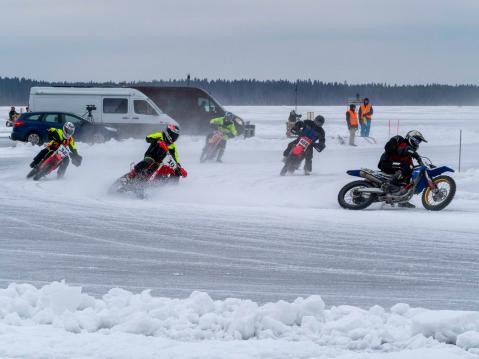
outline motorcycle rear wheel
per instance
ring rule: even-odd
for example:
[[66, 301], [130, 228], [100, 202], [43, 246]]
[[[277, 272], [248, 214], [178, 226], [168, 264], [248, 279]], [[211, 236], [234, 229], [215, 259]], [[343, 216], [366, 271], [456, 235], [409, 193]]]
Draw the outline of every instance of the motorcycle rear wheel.
[[[375, 195], [371, 194], [363, 193], [355, 194], [354, 191], [360, 188], [369, 188], [374, 187], [371, 183], [362, 180], [360, 181], [354, 181], [345, 185], [340, 191], [338, 195], [338, 202], [341, 207], [346, 209], [355, 210], [360, 210], [364, 209], [368, 207], [373, 203], [375, 199]], [[349, 203], [347, 199], [351, 199]]]
[[207, 159], [208, 151], [208, 147], [205, 147], [202, 151], [200, 158], [200, 163], [204, 163]]
[[443, 209], [449, 205], [455, 195], [456, 189], [456, 184], [453, 178], [446, 176], [439, 176], [432, 179], [438, 190], [435, 192], [429, 187], [425, 188], [422, 194], [422, 203], [425, 209], [433, 211], [438, 211]]

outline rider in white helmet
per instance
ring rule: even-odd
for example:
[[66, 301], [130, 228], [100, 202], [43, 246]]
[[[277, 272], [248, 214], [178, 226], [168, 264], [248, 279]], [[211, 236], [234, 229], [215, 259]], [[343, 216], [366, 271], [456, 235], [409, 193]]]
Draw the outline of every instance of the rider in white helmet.
[[[45, 148], [37, 154], [30, 165], [31, 169], [35, 167], [43, 160], [51, 156], [58, 147], [63, 144], [63, 145], [71, 150], [72, 163], [76, 166], [81, 166], [82, 158], [78, 153], [76, 145], [73, 136], [75, 129], [74, 123], [66, 122], [61, 130], [53, 127], [48, 130], [48, 136], [49, 142]], [[57, 174], [58, 178], [63, 178], [70, 161], [67, 156], [60, 165]]]

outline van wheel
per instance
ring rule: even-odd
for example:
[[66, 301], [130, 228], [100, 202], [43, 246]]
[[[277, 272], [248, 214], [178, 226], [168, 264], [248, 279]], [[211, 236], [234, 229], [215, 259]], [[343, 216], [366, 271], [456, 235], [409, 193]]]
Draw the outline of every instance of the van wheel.
[[27, 137], [27, 142], [31, 143], [33, 145], [31, 146], [38, 145], [42, 145], [43, 143], [42, 139], [40, 135], [36, 133], [30, 133]]
[[104, 135], [100, 133], [94, 133], [92, 139], [94, 144], [97, 144], [104, 143], [106, 140]]

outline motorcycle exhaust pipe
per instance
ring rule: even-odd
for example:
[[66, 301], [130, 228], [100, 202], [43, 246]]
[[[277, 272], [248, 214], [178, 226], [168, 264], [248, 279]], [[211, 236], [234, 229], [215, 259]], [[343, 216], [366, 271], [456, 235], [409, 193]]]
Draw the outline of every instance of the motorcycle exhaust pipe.
[[376, 183], [381, 184], [384, 182], [373, 176], [369, 173], [363, 170], [360, 171], [360, 176], [370, 181]]
[[362, 193], [371, 193], [380, 194], [384, 194], [384, 191], [382, 189], [378, 188], [360, 188], [355, 191]]

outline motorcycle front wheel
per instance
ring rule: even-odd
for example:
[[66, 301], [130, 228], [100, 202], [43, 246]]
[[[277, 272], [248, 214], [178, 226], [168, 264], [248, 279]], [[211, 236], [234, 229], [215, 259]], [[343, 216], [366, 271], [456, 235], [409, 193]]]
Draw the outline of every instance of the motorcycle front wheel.
[[455, 194], [456, 190], [456, 184], [453, 178], [446, 176], [439, 176], [432, 179], [432, 180], [436, 187], [434, 190], [429, 187], [425, 188], [422, 194], [422, 203], [425, 209], [433, 211], [438, 211], [443, 209], [450, 204]]
[[44, 176], [45, 176], [56, 168], [56, 163], [52, 160], [47, 164], [45, 165], [40, 167], [37, 172], [33, 177], [34, 182], [35, 181], [37, 181], [40, 179]]
[[355, 210], [359, 210], [364, 209], [368, 207], [373, 203], [375, 199], [375, 195], [369, 193], [365, 193], [357, 192], [358, 189], [363, 188], [369, 188], [374, 187], [372, 184], [366, 181], [355, 181], [345, 185], [340, 191], [338, 195], [338, 201], [341, 207], [346, 209]]
[[207, 144], [202, 151], [202, 153], [200, 158], [200, 162], [203, 163], [214, 158], [214, 156], [216, 153], [216, 146], [209, 144]]
[[38, 169], [38, 167], [34, 167], [27, 175], [26, 177], [27, 179], [32, 177], [37, 173]]

